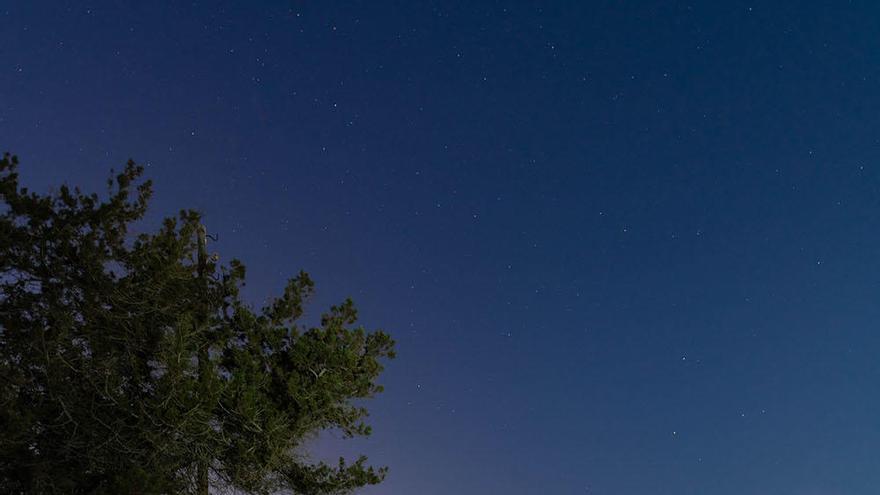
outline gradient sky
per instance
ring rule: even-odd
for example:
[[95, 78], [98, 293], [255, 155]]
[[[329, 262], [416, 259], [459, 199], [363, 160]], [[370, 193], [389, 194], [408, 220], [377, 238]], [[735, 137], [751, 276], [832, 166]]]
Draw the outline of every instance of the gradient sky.
[[3, 2], [0, 10], [0, 148], [21, 156], [23, 181], [39, 190], [67, 182], [102, 191], [107, 173], [130, 157], [145, 164], [158, 192], [145, 228], [187, 206], [202, 209], [223, 259], [241, 257], [249, 267], [248, 297], [259, 303], [302, 267], [319, 284], [312, 315], [347, 296], [355, 298], [367, 327], [384, 327], [397, 339], [399, 355], [381, 379], [388, 391], [369, 403], [375, 434], [367, 441], [320, 440], [315, 455], [363, 451], [392, 470], [386, 484], [361, 492], [370, 495], [685, 494], [868, 495], [880, 488], [880, 72], [880, 11], [875, 2], [468, 2], [192, 2], [161, 9], [160, 2]]

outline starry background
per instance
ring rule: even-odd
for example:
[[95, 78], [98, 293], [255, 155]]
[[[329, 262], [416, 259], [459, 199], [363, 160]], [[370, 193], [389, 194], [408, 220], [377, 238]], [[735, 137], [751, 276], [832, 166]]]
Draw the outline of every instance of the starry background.
[[880, 308], [877, 303], [880, 278], [880, 11], [873, 2], [206, 2], [33, 2], [0, 4], [0, 146], [21, 156], [24, 182], [42, 190], [65, 181], [101, 191], [108, 171], [131, 157], [145, 164], [158, 189], [146, 229], [184, 206], [202, 209], [223, 259], [239, 256], [249, 267], [248, 297], [257, 303], [282, 287], [287, 276], [306, 268], [319, 283], [313, 314], [349, 295], [356, 299], [367, 327], [383, 327], [397, 338], [399, 354], [382, 379], [388, 390], [370, 403], [375, 436], [352, 443], [327, 434], [312, 445], [316, 456], [362, 452], [393, 469], [386, 483], [363, 494], [796, 494], [800, 495], [873, 494], [880, 485]]

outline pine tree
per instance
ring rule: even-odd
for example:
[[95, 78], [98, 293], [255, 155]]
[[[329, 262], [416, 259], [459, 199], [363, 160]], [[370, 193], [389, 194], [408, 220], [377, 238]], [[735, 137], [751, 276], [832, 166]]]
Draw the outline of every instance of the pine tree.
[[310, 326], [303, 322], [304, 307], [315, 286], [307, 274], [301, 271], [269, 305], [257, 311], [239, 295], [245, 280], [245, 266], [235, 259], [224, 265], [206, 251], [206, 235], [199, 213], [185, 209], [176, 218], [166, 219], [157, 233], [131, 236], [129, 226], [144, 216], [152, 190], [151, 182], [142, 180], [143, 168], [131, 162], [109, 182], [108, 199], [63, 186], [54, 194], [40, 195], [19, 186], [18, 159], [7, 154], [0, 161], [0, 485], [0, 493], [208, 493], [209, 486], [262, 494], [285, 490], [298, 494], [342, 494], [383, 479], [387, 470], [368, 466], [364, 457], [332, 465], [311, 462], [302, 450], [304, 441], [322, 430], [335, 429], [347, 436], [370, 435], [361, 401], [383, 390], [376, 382], [384, 360], [394, 356], [392, 339], [382, 331], [368, 332], [356, 325], [357, 311], [350, 299], [333, 307]]

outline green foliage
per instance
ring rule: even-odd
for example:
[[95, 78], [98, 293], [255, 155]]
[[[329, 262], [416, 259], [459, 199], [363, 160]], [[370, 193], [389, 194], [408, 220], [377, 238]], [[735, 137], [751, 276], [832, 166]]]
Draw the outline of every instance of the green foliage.
[[365, 409], [352, 403], [382, 391], [376, 383], [384, 358], [393, 358], [393, 342], [387, 334], [354, 326], [358, 315], [350, 299], [330, 309], [313, 328], [300, 322], [315, 284], [304, 272], [289, 281], [282, 295], [257, 312], [241, 300], [239, 291], [245, 280], [245, 266], [235, 260], [224, 266], [205, 255], [199, 213], [185, 210], [152, 235], [129, 236], [129, 225], [143, 217], [151, 194], [151, 182], [141, 180], [143, 169], [131, 162], [110, 183], [109, 199], [62, 186], [56, 194], [41, 196], [19, 186], [16, 158], [6, 154], [0, 162], [0, 436], [0, 493], [205, 493], [198, 476], [207, 469], [210, 485], [261, 494], [285, 489], [300, 494], [337, 494], [382, 481], [386, 469], [369, 467], [364, 458], [335, 465], [308, 462], [301, 450], [304, 441], [319, 431], [333, 428], [348, 436], [369, 435]]

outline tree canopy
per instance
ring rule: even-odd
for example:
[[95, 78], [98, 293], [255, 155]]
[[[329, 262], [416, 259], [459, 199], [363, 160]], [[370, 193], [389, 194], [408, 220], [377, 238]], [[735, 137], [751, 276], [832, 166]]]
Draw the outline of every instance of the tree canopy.
[[17, 158], [6, 153], [0, 164], [0, 493], [208, 493], [209, 489], [232, 488], [249, 493], [337, 494], [382, 481], [387, 469], [370, 467], [364, 458], [330, 464], [309, 460], [303, 442], [323, 430], [337, 430], [346, 436], [370, 435], [362, 400], [383, 390], [376, 382], [386, 359], [394, 357], [394, 342], [387, 333], [357, 327], [357, 310], [348, 299], [307, 324], [303, 309], [315, 286], [304, 271], [290, 279], [280, 296], [256, 310], [239, 295], [245, 280], [245, 265], [234, 259], [225, 264], [206, 252], [207, 237], [198, 212], [185, 209], [152, 234], [131, 235], [131, 225], [144, 217], [153, 188], [143, 177], [143, 168], [131, 161], [108, 182], [108, 198], [66, 186], [43, 196], [20, 186]]

